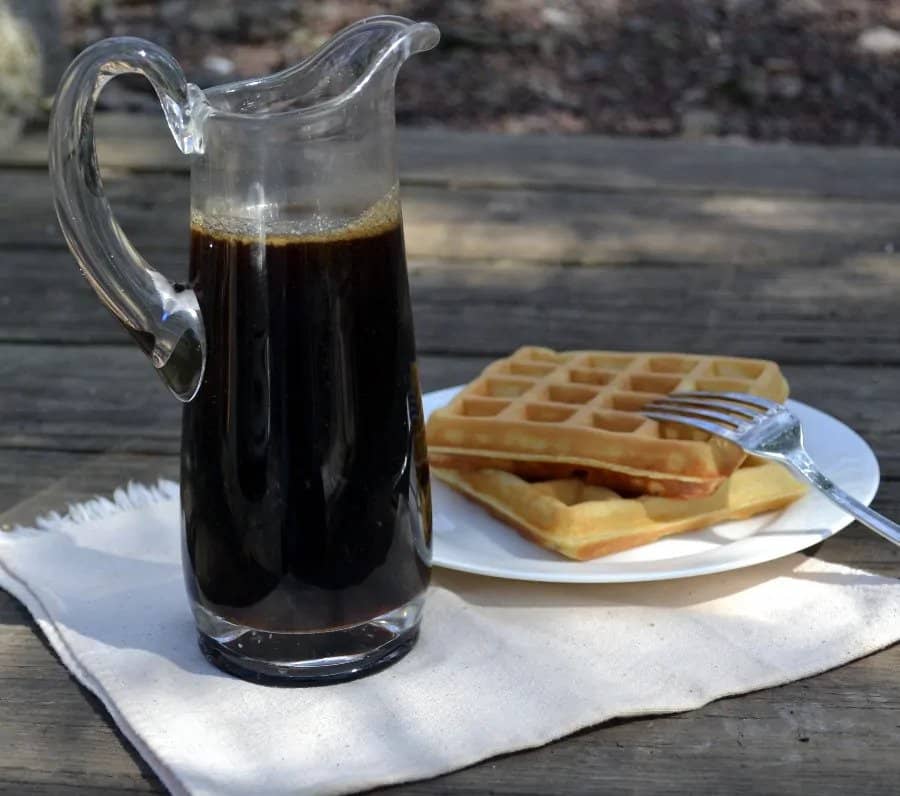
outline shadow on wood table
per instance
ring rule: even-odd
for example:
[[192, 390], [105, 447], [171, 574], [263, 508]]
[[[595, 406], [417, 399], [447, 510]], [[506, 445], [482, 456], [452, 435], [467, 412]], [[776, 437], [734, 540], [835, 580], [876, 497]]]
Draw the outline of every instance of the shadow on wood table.
[[[896, 310], [900, 289], [900, 153], [877, 149], [829, 150], [809, 147], [475, 134], [404, 130], [401, 135], [402, 188], [422, 377], [426, 390], [464, 382], [491, 359], [527, 342], [562, 348], [620, 348], [695, 351], [778, 359], [796, 395], [851, 424], [874, 446], [884, 470], [876, 508], [890, 516], [900, 516], [900, 353]], [[176, 477], [180, 410], [80, 277], [55, 222], [46, 170], [46, 141], [37, 133], [0, 157], [0, 224], [0, 512], [0, 525], [20, 522], [123, 483]], [[505, 756], [431, 781], [388, 788], [391, 793], [701, 792], [888, 793], [900, 782], [897, 709], [900, 704], [900, 651], [895, 647], [807, 681], [717, 702], [687, 714], [611, 723], [536, 750]], [[160, 788], [91, 696], [77, 686], [50, 653], [19, 604], [0, 593], [0, 789], [18, 793], [146, 792]], [[188, 165], [156, 118], [109, 117], [99, 120], [100, 156], [112, 205], [127, 231], [154, 266], [173, 278], [185, 276], [188, 227]], [[900, 575], [900, 551], [854, 526], [822, 545], [820, 557], [890, 575]]]

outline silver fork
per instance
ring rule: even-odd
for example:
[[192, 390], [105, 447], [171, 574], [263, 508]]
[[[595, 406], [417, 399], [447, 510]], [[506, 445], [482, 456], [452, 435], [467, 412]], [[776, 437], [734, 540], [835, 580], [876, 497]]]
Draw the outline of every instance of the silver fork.
[[698, 392], [673, 393], [664, 398], [645, 405], [641, 413], [654, 420], [681, 423], [721, 437], [736, 444], [751, 454], [783, 463], [798, 475], [805, 479], [836, 504], [872, 530], [895, 544], [900, 545], [900, 526], [867, 507], [838, 487], [819, 470], [803, 446], [802, 428], [798, 419], [784, 406], [764, 398], [743, 393], [723, 392]]

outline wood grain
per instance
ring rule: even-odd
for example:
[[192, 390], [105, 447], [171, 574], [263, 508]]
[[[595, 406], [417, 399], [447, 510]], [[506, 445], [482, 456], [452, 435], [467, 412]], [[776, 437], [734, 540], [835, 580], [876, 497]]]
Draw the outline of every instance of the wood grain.
[[[544, 135], [499, 136], [495, 134], [427, 129], [400, 129], [398, 147], [401, 176], [406, 184], [496, 188], [558, 188], [567, 192], [724, 193], [822, 198], [839, 197], [872, 200], [900, 199], [900, 152], [876, 147], [847, 148], [723, 141], [689, 141], [611, 138], [593, 135], [566, 136]], [[182, 173], [188, 171], [191, 161], [178, 150], [160, 115], [99, 114], [96, 126], [100, 164], [105, 168], [144, 173]], [[0, 166], [22, 169], [41, 169], [47, 162], [46, 134], [33, 133], [0, 154]]]
[[[506, 756], [434, 780], [384, 789], [382, 793], [404, 794], [565, 793], [684, 793], [691, 792], [804, 794], [847, 791], [874, 794], [890, 793], [900, 770], [895, 752], [900, 689], [895, 673], [900, 665], [900, 646], [818, 677], [738, 698], [723, 700], [684, 715], [615, 723], [583, 732], [537, 750]], [[5, 646], [0, 658], [0, 686], [4, 694], [17, 693], [15, 700], [0, 700], [0, 748], [14, 750], [16, 765], [5, 755], [0, 765], [0, 790], [18, 793], [56, 793], [145, 792], [161, 791], [144, 766], [124, 749], [103, 710], [66, 673], [28, 627], [24, 614], [17, 625], [0, 595], [0, 622]]]
[[[621, 193], [613, 197], [604, 193], [525, 188], [453, 188], [416, 184], [403, 186], [404, 224], [409, 255], [422, 258], [516, 260], [589, 265], [653, 262], [716, 265], [818, 267], [865, 255], [878, 255], [899, 248], [900, 210], [893, 202], [721, 194]], [[187, 176], [162, 174], [111, 175], [106, 181], [107, 194], [121, 225], [140, 249], [147, 252], [155, 267], [176, 280], [184, 275], [187, 248], [189, 189]], [[3, 248], [63, 248], [64, 244], [51, 204], [49, 181], [40, 172], [0, 170], [0, 193], [17, 199], [0, 210], [0, 223], [4, 230]]]
[[[487, 135], [404, 130], [400, 144], [407, 234], [423, 386], [430, 390], [468, 380], [492, 358], [528, 342], [553, 346], [704, 351], [770, 357], [783, 362], [794, 394], [841, 418], [870, 440], [883, 466], [883, 485], [874, 506], [892, 517], [900, 514], [900, 356], [897, 352], [896, 296], [900, 295], [900, 261], [893, 252], [900, 224], [900, 154], [893, 151], [535, 136], [513, 139]], [[66, 251], [52, 210], [42, 136], [32, 136], [0, 157], [0, 251], [0, 529], [134, 480], [178, 477], [179, 407], [87, 288]], [[900, 645], [810, 680], [718, 702], [686, 714], [609, 723], [535, 750], [506, 756], [430, 781], [383, 790], [395, 794], [570, 793], [889, 793], [899, 780]], [[46, 646], [21, 604], [0, 591], [0, 791], [19, 794], [161, 793], [158, 781], [116, 730], [98, 701], [75, 682]], [[188, 205], [187, 160], [179, 153], [157, 119], [100, 119], [101, 156], [109, 195], [122, 224], [155, 266], [175, 279], [185, 276]], [[856, 525], [820, 546], [817, 556], [892, 576], [900, 576], [900, 551]]]
[[[121, 452], [176, 453], [179, 436], [180, 405], [168, 394], [143, 355], [132, 346], [48, 346], [30, 345], [0, 345], [0, 403], [4, 408], [4, 421], [0, 426], [0, 446], [11, 448], [40, 448], [77, 451], [102, 451], [115, 442]], [[900, 372], [877, 365], [853, 366], [799, 364], [784, 366], [794, 397], [814, 404], [846, 422], [872, 441], [884, 463], [886, 476], [900, 476], [892, 467], [895, 460], [900, 464], [900, 409], [894, 397], [900, 392]], [[471, 379], [489, 360], [486, 356], [458, 357], [423, 355], [420, 362], [424, 390], [437, 389]]]
[[[148, 481], [160, 475], [176, 478], [180, 431], [180, 406], [165, 390], [142, 355], [132, 346], [0, 346], [0, 405], [7, 407], [0, 434], [0, 462], [0, 496], [11, 505], [42, 489], [14, 521], [26, 523], [33, 515], [100, 492], [107, 492], [130, 479]], [[900, 373], [896, 368], [805, 365], [785, 366], [793, 396], [809, 401], [847, 423], [869, 440], [880, 460], [884, 482], [874, 506], [889, 516], [900, 516], [900, 409], [893, 397], [900, 391]], [[838, 562], [868, 567], [890, 575], [900, 575], [900, 550], [864, 533], [862, 546], [842, 535], [830, 543]], [[462, 383], [474, 377], [490, 360], [484, 357], [425, 356], [419, 362], [425, 391]], [[54, 484], [55, 473], [69, 476], [64, 484]], [[107, 389], [111, 374], [115, 374], [115, 390]], [[6, 365], [19, 358], [14, 370]]]
[[[899, 770], [890, 749], [896, 738], [900, 685], [895, 675], [900, 659], [900, 646], [813, 679], [716, 703], [684, 715], [618, 722], [583, 732], [542, 749], [510, 755], [429, 782], [408, 784], [382, 791], [396, 794], [454, 793], [544, 793], [549, 782], [575, 793], [618, 792], [630, 781], [630, 772], [641, 770], [641, 790], [654, 793], [769, 791], [778, 782], [778, 792], [799, 794], [821, 785], [822, 770], [839, 767], [834, 791], [845, 788], [853, 771], [866, 773], [862, 793], [883, 793]], [[36, 634], [25, 609], [0, 592], [0, 694], [0, 748], [11, 749], [15, 765], [0, 763], [0, 790], [42, 793], [56, 792], [153, 791], [159, 788], [143, 763], [129, 752], [98, 702], [74, 681]], [[44, 487], [43, 505], [58, 505], [60, 494], [74, 501], [109, 490], [126, 476], [146, 477], [155, 472], [172, 476], [175, 460], [171, 457], [113, 455], [93, 457], [87, 468], [81, 455], [42, 452], [43, 478], [56, 471], [63, 482]], [[858, 566], [871, 559], [883, 564], [884, 541], [856, 527], [825, 543], [820, 554], [827, 559]], [[0, 450], [0, 472], [6, 471], [14, 452]], [[900, 491], [892, 489], [890, 503], [895, 512], [900, 510]], [[26, 495], [38, 479], [29, 475], [31, 482], [20, 484], [19, 495]], [[16, 499], [8, 484], [1, 484], [3, 500]], [[896, 561], [891, 574], [900, 573], [900, 560]]]
[[[826, 265], [812, 272], [767, 265], [758, 267], [646, 264], [587, 269], [529, 263], [467, 262], [414, 258], [410, 266], [418, 345], [422, 353], [461, 356], [500, 356], [519, 345], [538, 342], [558, 348], [636, 348], [725, 353], [778, 359], [786, 363], [888, 364], [900, 361], [895, 328], [896, 296], [900, 295], [900, 255], [860, 256]], [[0, 254], [0, 342], [130, 344], [130, 339], [91, 292], [67, 252], [42, 250]]]

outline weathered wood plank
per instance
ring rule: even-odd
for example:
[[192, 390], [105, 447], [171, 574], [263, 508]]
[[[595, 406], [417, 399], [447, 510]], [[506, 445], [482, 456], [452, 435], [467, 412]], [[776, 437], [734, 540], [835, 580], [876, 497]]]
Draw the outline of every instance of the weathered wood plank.
[[[552, 190], [434, 187], [414, 184], [403, 189], [405, 229], [409, 255], [445, 259], [517, 260], [575, 264], [600, 264], [645, 262], [756, 266], [789, 265], [793, 267], [831, 265], [852, 257], [900, 250], [900, 203], [780, 197], [753, 197], [738, 195], [676, 195], [665, 192], [606, 194]], [[140, 248], [153, 254], [150, 259], [162, 270], [179, 274], [187, 247], [189, 187], [185, 176], [150, 174], [107, 179], [108, 196], [122, 226]], [[0, 194], [16, 198], [0, 210], [1, 247], [64, 247], [52, 206], [49, 182], [42, 173], [0, 170]]]
[[[523, 135], [518, 136], [438, 130], [400, 129], [398, 146], [402, 178], [407, 185], [436, 184], [463, 187], [561, 187], [567, 190], [696, 193], [728, 193], [894, 200], [900, 198], [900, 152], [874, 147], [842, 148], [724, 141], [708, 142], [613, 138], [598, 136]], [[160, 115], [100, 114], [97, 125], [99, 159], [104, 166], [146, 172], [183, 172], [189, 168], [189, 159], [178, 150]], [[0, 166], [41, 169], [46, 163], [46, 135], [35, 132], [0, 155]]]
[[[900, 411], [891, 403], [900, 388], [893, 308], [900, 272], [890, 251], [898, 225], [900, 154], [873, 150], [716, 146], [531, 137], [523, 140], [411, 133], [403, 136], [406, 219], [424, 386], [429, 390], [471, 378], [487, 360], [527, 341], [562, 347], [628, 347], [720, 351], [782, 359], [795, 394], [842, 418], [869, 438], [882, 462], [885, 479], [875, 505], [890, 516], [900, 516]], [[0, 383], [0, 526], [111, 488], [125, 480], [177, 475], [178, 407], [87, 290], [64, 251], [50, 204], [47, 180], [20, 158], [17, 170], [0, 172], [0, 190], [16, 199], [0, 210], [0, 343]], [[720, 703], [680, 716], [615, 723], [533, 751], [509, 756], [431, 781], [387, 790], [397, 794], [454, 793], [634, 792], [663, 793], [702, 792], [891, 792], [900, 773], [897, 754], [900, 646], [816, 678]], [[160, 786], [123, 742], [96, 701], [76, 685], [37, 637], [23, 607], [0, 592], [0, 750], [0, 791], [22, 793], [152, 792]], [[158, 173], [186, 166], [171, 142], [129, 139], [123, 121], [118, 146], [100, 154], [110, 168], [109, 192], [124, 224], [158, 267], [174, 277], [183, 276], [188, 204], [186, 178]], [[900, 551], [855, 525], [820, 547], [823, 558], [895, 575], [900, 574]], [[114, 178], [117, 164], [148, 169], [144, 177]], [[559, 263], [640, 263], [580, 270]], [[67, 346], [30, 345], [41, 340], [67, 342]], [[472, 262], [434, 262], [447, 256]]]
[[[176, 445], [166, 454], [125, 453], [113, 442], [106, 451], [86, 452], [37, 449], [0, 448], [0, 530], [18, 525], [31, 526], [35, 517], [51, 511], [64, 511], [68, 505], [99, 495], [111, 495], [116, 488], [129, 482], [154, 483], [160, 478], [178, 480], [179, 465]], [[816, 555], [832, 562], [866, 569], [890, 576], [900, 576], [900, 549], [892, 547], [871, 532], [855, 525], [819, 547]], [[888, 516], [900, 516], [900, 480], [894, 473], [887, 473], [874, 505]], [[0, 625], [4, 619], [0, 610]]]
[[[619, 724], [587, 732], [540, 750], [502, 758], [428, 783], [413, 784], [393, 789], [394, 793], [482, 792], [486, 786], [500, 792], [545, 793], [547, 782], [568, 782], [563, 772], [579, 770], [587, 793], [602, 785], [613, 790], [628, 784], [620, 773], [640, 764], [646, 792], [675, 792], [701, 788], [730, 789], [742, 781], [751, 791], [773, 789], [791, 772], [789, 793], [822, 784], [823, 770], [829, 783], [837, 776], [831, 765], [822, 767], [823, 749], [835, 767], [849, 771], [868, 770], [876, 761], [893, 760], [888, 753], [895, 731], [896, 649], [826, 675], [824, 685], [805, 683], [721, 703], [685, 716]], [[108, 718], [71, 679], [27, 628], [27, 620], [8, 598], [0, 598], [0, 674], [4, 693], [16, 695], [0, 705], [0, 727], [14, 734], [17, 765], [0, 768], [0, 787], [22, 792], [22, 781], [36, 792], [119, 790], [141, 792], [154, 788], [141, 766], [116, 738]], [[15, 468], [2, 465], [9, 456], [55, 457], [61, 475], [74, 470], [81, 485], [69, 483], [62, 492], [68, 501], [109, 489], [126, 475], [144, 467], [172, 474], [175, 466], [172, 457], [147, 459], [117, 455], [106, 463], [85, 467], [79, 455], [44, 452], [1, 451], [0, 472], [25, 471], [33, 479], [35, 461], [17, 459]], [[886, 565], [881, 555], [884, 543], [859, 529], [842, 534], [822, 547], [824, 555], [858, 565], [874, 559], [887, 574], [896, 573], [896, 563]], [[483, 361], [456, 361], [451, 369], [427, 358], [423, 364], [424, 381], [430, 386], [442, 386], [473, 374]], [[146, 376], [148, 387], [156, 384], [139, 356], [128, 365], [109, 359], [129, 352], [118, 348], [106, 352], [106, 366], [119, 374], [133, 368]], [[736, 780], [730, 774], [736, 754], [769, 762]], [[826, 383], [842, 384], [865, 381], [842, 372], [824, 376]], [[703, 761], [704, 765], [671, 766], [671, 750], [677, 746], [680, 759]], [[866, 779], [876, 793], [895, 773], [882, 764], [885, 779]], [[59, 352], [74, 370], [85, 370], [85, 361], [72, 358], [73, 349]], [[891, 487], [888, 509], [900, 510], [900, 495]], [[856, 703], [874, 699], [882, 708], [862, 710]], [[853, 742], [855, 727], [865, 727], [865, 742]], [[175, 404], [159, 389], [154, 398], [172, 408]], [[49, 458], [42, 458], [44, 479], [54, 471]], [[38, 501], [44, 507], [62, 502], [46, 494]], [[135, 419], [139, 435], [147, 420], [140, 412]], [[865, 404], [876, 418], [884, 407]], [[11, 742], [0, 728], [0, 749]], [[21, 494], [29, 494], [33, 485], [21, 483]], [[84, 390], [74, 382], [65, 382], [78, 393]], [[849, 723], [848, 716], [860, 715], [859, 724]], [[14, 497], [6, 485], [6, 500]], [[792, 373], [794, 383], [805, 380]]]
[[889, 203], [787, 198], [757, 198], [734, 195], [706, 196], [678, 196], [660, 193], [606, 195], [552, 191], [469, 189], [451, 191], [441, 188], [414, 187], [404, 193], [404, 216], [410, 253], [421, 256], [593, 264], [648, 262], [723, 264], [755, 266], [781, 264], [794, 266], [831, 264], [861, 253], [878, 253], [893, 247], [900, 218], [900, 206]]
[[[178, 480], [179, 463], [176, 451], [169, 454], [135, 454], [118, 451], [113, 447], [101, 453], [0, 448], [0, 530], [17, 525], [31, 525], [35, 517], [51, 511], [64, 511], [68, 505], [99, 495], [111, 495], [116, 488], [129, 482], [154, 483], [160, 478]], [[900, 551], [887, 545], [875, 535], [857, 525], [825, 543], [817, 554], [830, 561], [869, 569], [889, 575], [900, 574]], [[877, 505], [890, 516], [900, 516], [900, 491], [896, 476], [889, 475], [877, 499]]]
[[[120, 453], [150, 452], [175, 454], [180, 431], [180, 405], [168, 394], [141, 353], [134, 347], [105, 346], [73, 347], [0, 345], [0, 406], [4, 407], [0, 428], [0, 447], [81, 451], [108, 450], [113, 444]], [[900, 390], [900, 369], [874, 366], [847, 367], [807, 364], [784, 367], [795, 396], [841, 418], [869, 440], [884, 463], [886, 476], [900, 479], [900, 408], [895, 399]], [[483, 357], [443, 357], [424, 355], [420, 363], [424, 390], [433, 390], [465, 381], [478, 373], [488, 360]]]
[[[506, 756], [429, 782], [408, 784], [382, 791], [395, 794], [456, 793], [546, 793], [553, 783], [575, 793], [618, 792], [634, 788], [634, 771], [640, 771], [641, 793], [721, 792], [752, 793], [843, 792], [849, 786], [862, 793], [889, 793], [899, 771], [894, 748], [900, 689], [895, 674], [900, 661], [900, 646], [815, 678], [714, 704], [687, 714], [611, 724], [583, 732], [542, 749]], [[29, 784], [35, 793], [58, 793], [61, 785], [79, 793], [104, 790], [147, 792], [158, 789], [138, 760], [130, 754], [95, 700], [76, 684], [31, 631], [24, 609], [9, 606], [10, 599], [0, 594], [0, 688], [13, 698], [0, 700], [0, 742], [6, 750], [14, 744], [17, 765], [0, 764], [0, 790], [20, 793], [19, 783]]]
[[0, 758], [0, 791], [8, 793], [28, 792], [26, 786], [38, 793], [65, 792], [60, 786], [71, 791], [164, 792], [152, 772], [116, 729], [99, 701], [85, 689], [81, 688], [44, 643], [24, 608], [0, 591], [0, 688], [4, 692], [0, 704], [0, 740], [4, 753]]
[[0, 449], [0, 531], [17, 525], [30, 526], [36, 517], [52, 511], [64, 512], [70, 504], [83, 501], [97, 495], [111, 495], [116, 488], [132, 481], [151, 485], [161, 478], [177, 480], [179, 476], [179, 461], [177, 455], [159, 455], [116, 453], [113, 447], [102, 454], [53, 450]]
[[[897, 680], [891, 669], [900, 659], [896, 648], [811, 680], [716, 703], [685, 715], [619, 723], [575, 735], [560, 744], [502, 758], [432, 782], [407, 786], [385, 793], [422, 794], [435, 792], [494, 793], [539, 793], [558, 788], [568, 793], [732, 793], [743, 794], [776, 793], [792, 794], [856, 792], [877, 794], [892, 792], [900, 766], [890, 750], [896, 738]], [[841, 707], [831, 706], [834, 698], [840, 699]]]
[[[0, 346], [0, 405], [5, 408], [0, 430], [0, 510], [33, 495], [33, 499], [14, 521], [27, 522], [33, 515], [100, 491], [108, 491], [129, 479], [146, 480], [158, 476], [177, 477], [175, 458], [179, 448], [180, 406], [165, 390], [140, 352], [131, 347], [103, 347]], [[795, 396], [809, 401], [855, 427], [872, 445], [880, 459], [885, 480], [875, 506], [890, 516], [900, 516], [900, 411], [893, 397], [900, 391], [900, 373], [894, 368], [799, 365], [785, 367]], [[900, 574], [900, 551], [864, 534], [859, 540], [843, 535], [830, 543], [838, 561], [876, 568], [889, 574]], [[489, 360], [483, 357], [422, 357], [420, 364], [424, 390], [437, 389], [471, 379]], [[53, 482], [67, 472], [69, 477], [62, 486]], [[137, 455], [143, 451], [163, 455], [148, 458]], [[105, 452], [105, 457], [88, 457], [90, 452]]]
[[[839, 265], [823, 266], [814, 272], [765, 266], [754, 269], [692, 265], [677, 267], [651, 264], [586, 269], [544, 265], [411, 260], [411, 282], [419, 345], [421, 352], [466, 355], [501, 355], [519, 345], [538, 342], [558, 348], [651, 348], [767, 357], [793, 363], [897, 363], [900, 359], [895, 330], [896, 296], [900, 294], [900, 256], [854, 257]], [[122, 344], [130, 342], [81, 277], [68, 251], [0, 252], [0, 342]], [[175, 276], [182, 268], [166, 267]]]
[[[180, 436], [180, 406], [164, 389], [139, 351], [129, 347], [0, 346], [0, 405], [5, 408], [0, 430], [0, 497], [10, 505], [42, 489], [14, 518], [0, 516], [0, 521], [27, 523], [34, 515], [88, 495], [107, 491], [132, 478], [146, 481], [160, 475], [177, 478], [176, 458]], [[872, 445], [880, 459], [884, 481], [874, 506], [889, 516], [900, 516], [900, 411], [893, 397], [900, 391], [900, 372], [892, 368], [801, 365], [785, 368], [795, 395], [835, 415], [857, 429]], [[843, 534], [825, 547], [829, 559], [894, 575], [900, 574], [900, 549], [888, 546], [868, 532]], [[482, 357], [422, 357], [420, 365], [425, 391], [464, 382], [478, 373], [488, 360]], [[70, 467], [69, 478], [61, 485], [54, 483], [54, 474], [64, 475]], [[84, 456], [92, 452], [104, 452], [98, 459]], [[150, 452], [159, 456], [143, 457], [137, 454]], [[116, 389], [104, 387], [112, 379]]]
[[[108, 347], [0, 346], [0, 404], [4, 409], [0, 424], [0, 447], [85, 452], [147, 453], [176, 454], [180, 437], [180, 404], [170, 396], [143, 355], [134, 347]], [[437, 389], [469, 379], [489, 360], [481, 359], [423, 357], [419, 369], [427, 389]]]
[[[719, 701], [697, 711], [676, 716], [619, 722], [586, 731], [540, 749], [507, 756], [428, 782], [408, 784], [382, 791], [410, 796], [428, 793], [546, 793], [550, 783], [565, 783], [566, 793], [614, 792], [633, 788], [633, 773], [639, 769], [642, 793], [720, 792], [779, 793], [842, 792], [861, 770], [867, 775], [855, 790], [865, 793], [883, 793], [900, 771], [893, 750], [897, 731], [900, 685], [895, 675], [900, 661], [899, 646], [816, 678], [738, 698]], [[13, 752], [0, 763], [0, 791], [28, 793], [151, 792], [161, 788], [114, 727], [98, 702], [74, 681], [38, 637], [25, 609], [0, 591], [0, 747]], [[26, 483], [0, 482], [0, 509], [56, 472], [63, 482], [47, 485], [41, 504], [46, 507], [104, 492], [131, 474], [146, 480], [154, 473], [174, 474], [175, 458], [119, 455], [89, 457], [57, 452], [42, 452], [38, 475], [33, 474], [34, 459], [18, 461]], [[822, 546], [823, 557], [860, 566], [860, 561], [843, 560], [845, 551], [868, 549], [867, 557], [878, 558], [886, 543], [858, 527], [842, 533]], [[11, 458], [23, 452], [0, 450], [0, 473], [8, 474]], [[891, 509], [900, 510], [900, 491], [892, 490]], [[0, 524], [11, 514], [0, 514]]]
[[832, 148], [798, 145], [778, 145], [728, 141], [691, 141], [551, 135], [507, 136], [489, 133], [465, 133], [436, 130], [400, 130], [399, 148], [402, 179], [409, 184], [446, 184], [458, 187], [535, 188], [611, 192], [719, 193], [823, 198], [840, 197], [873, 200], [895, 200], [900, 198], [900, 152], [874, 147]]
[[557, 348], [632, 348], [727, 352], [737, 355], [760, 356], [793, 363], [868, 362], [888, 363], [896, 360], [892, 338], [893, 295], [900, 284], [900, 269], [894, 257], [858, 257], [814, 272], [776, 267], [760, 268], [644, 265], [586, 269], [542, 266], [413, 263], [411, 280], [420, 347], [429, 352], [500, 354], [525, 341], [540, 341]]

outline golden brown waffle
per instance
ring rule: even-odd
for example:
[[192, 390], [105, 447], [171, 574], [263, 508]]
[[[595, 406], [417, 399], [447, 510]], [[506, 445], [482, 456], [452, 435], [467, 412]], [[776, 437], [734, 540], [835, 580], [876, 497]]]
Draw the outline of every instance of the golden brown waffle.
[[655, 541], [666, 535], [697, 529], [728, 520], [743, 518], [782, 507], [803, 495], [806, 490], [780, 464], [753, 462], [752, 466], [741, 467], [711, 495], [687, 500], [655, 497], [623, 498], [607, 488], [588, 485], [576, 478], [530, 483], [515, 475], [497, 470], [458, 471], [435, 469], [435, 474], [454, 488], [473, 499], [529, 540], [574, 559], [587, 560]]
[[732, 444], [678, 424], [659, 424], [640, 415], [640, 409], [648, 402], [673, 392], [696, 390], [747, 392], [781, 402], [788, 396], [787, 384], [774, 361], [667, 353], [631, 353], [600, 351], [556, 352], [545, 348], [523, 347], [507, 358], [492, 363], [445, 407], [432, 413], [426, 429], [431, 464], [450, 469], [500, 469], [534, 480], [574, 476], [627, 493], [682, 497], [709, 495], [743, 462], [744, 453]]

